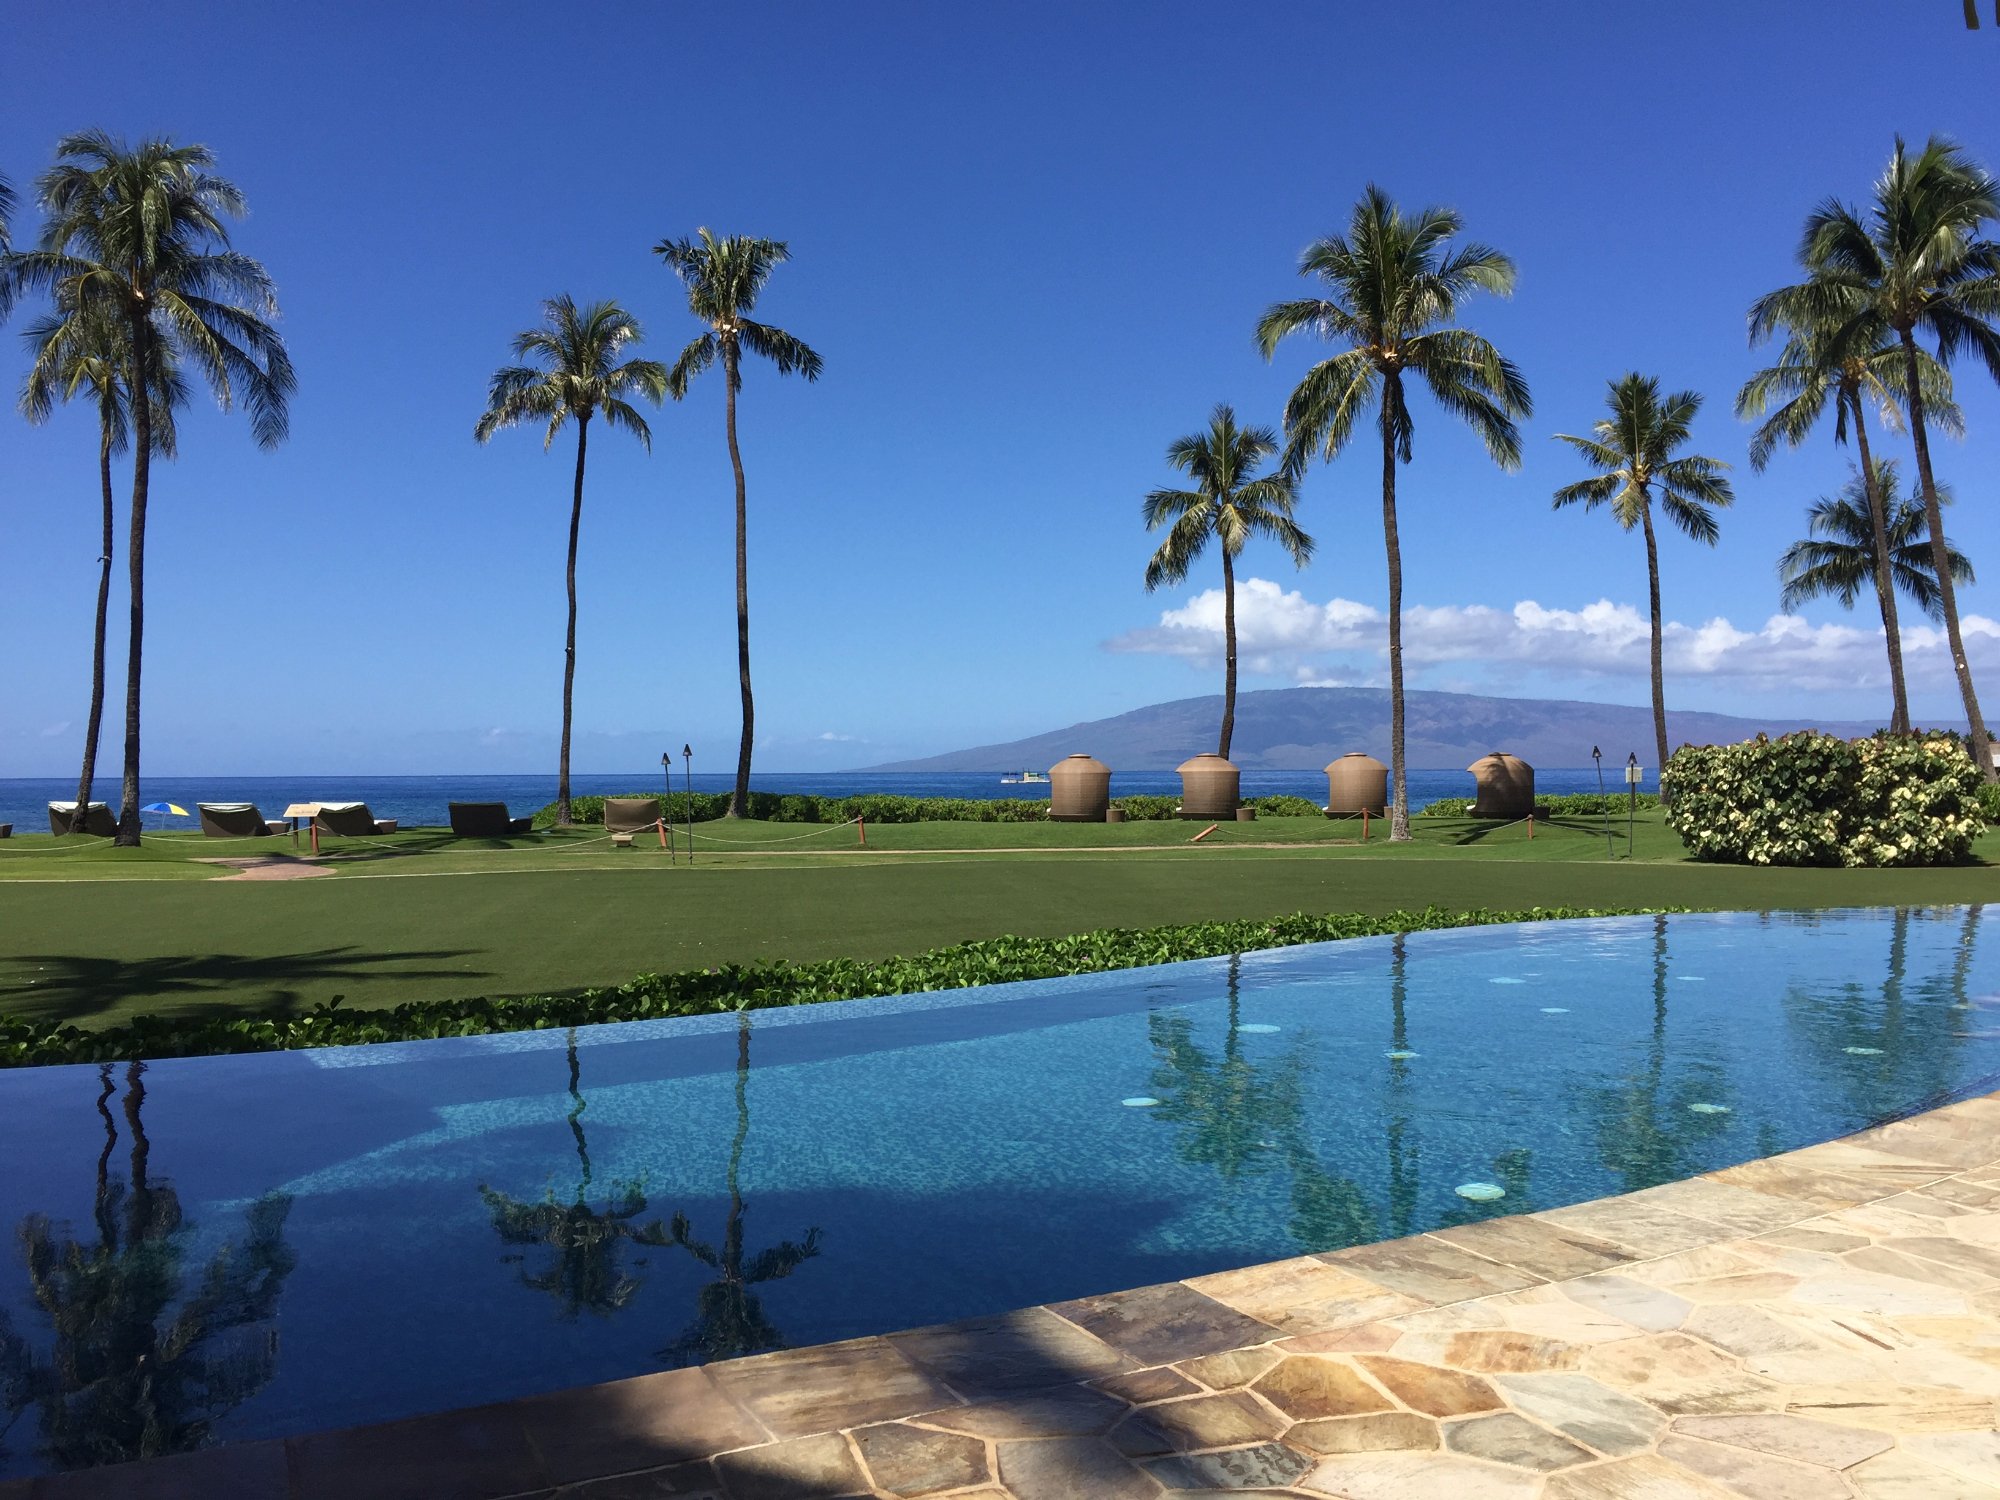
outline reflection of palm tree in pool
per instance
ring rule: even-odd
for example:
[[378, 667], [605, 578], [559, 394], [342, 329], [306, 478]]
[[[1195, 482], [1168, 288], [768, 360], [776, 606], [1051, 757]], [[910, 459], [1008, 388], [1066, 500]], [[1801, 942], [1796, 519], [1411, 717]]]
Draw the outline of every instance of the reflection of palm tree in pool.
[[643, 1280], [625, 1271], [620, 1259], [625, 1243], [664, 1244], [658, 1221], [643, 1227], [636, 1222], [647, 1206], [640, 1182], [613, 1181], [601, 1207], [590, 1202], [593, 1169], [582, 1119], [587, 1104], [580, 1090], [580, 1064], [574, 1027], [569, 1030], [567, 1049], [571, 1106], [567, 1118], [579, 1161], [579, 1179], [572, 1199], [561, 1201], [551, 1187], [540, 1201], [517, 1199], [482, 1184], [478, 1190], [504, 1243], [543, 1247], [551, 1253], [544, 1269], [521, 1273], [522, 1284], [555, 1298], [561, 1317], [573, 1321], [582, 1311], [605, 1317], [627, 1305]]
[[24, 1218], [18, 1232], [27, 1264], [32, 1300], [53, 1334], [44, 1353], [0, 1311], [0, 1378], [9, 1424], [31, 1405], [38, 1410], [38, 1452], [58, 1471], [190, 1451], [209, 1442], [216, 1422], [261, 1390], [275, 1372], [279, 1339], [274, 1321], [283, 1284], [297, 1260], [282, 1236], [291, 1198], [273, 1192], [250, 1205], [241, 1242], [221, 1246], [191, 1278], [182, 1272], [192, 1230], [173, 1185], [150, 1174], [151, 1142], [144, 1129], [144, 1063], [128, 1065], [123, 1113], [131, 1139], [127, 1179], [117, 1180], [110, 1168], [119, 1133], [108, 1102], [116, 1091], [111, 1064], [100, 1066], [97, 1109], [107, 1131], [93, 1195], [94, 1244], [69, 1238], [68, 1226], [36, 1213]]
[[750, 1014], [740, 1014], [735, 1089], [737, 1122], [726, 1174], [730, 1207], [720, 1248], [694, 1238], [691, 1222], [684, 1213], [675, 1213], [664, 1242], [679, 1246], [718, 1275], [699, 1293], [697, 1317], [659, 1356], [677, 1365], [733, 1357], [785, 1346], [783, 1336], [766, 1315], [751, 1287], [784, 1278], [818, 1253], [820, 1230], [810, 1227], [799, 1242], [784, 1241], [745, 1260], [744, 1235], [746, 1206], [740, 1188], [740, 1169], [750, 1124], [747, 1089], [750, 1057]]
[[1228, 959], [1226, 1029], [1220, 1059], [1193, 1041], [1193, 1019], [1182, 1013], [1155, 1013], [1147, 1023], [1157, 1059], [1151, 1085], [1162, 1099], [1152, 1118], [1181, 1126], [1176, 1153], [1187, 1163], [1212, 1167], [1226, 1184], [1262, 1175], [1283, 1165], [1291, 1173], [1291, 1235], [1306, 1250], [1332, 1249], [1377, 1238], [1376, 1215], [1355, 1182], [1328, 1172], [1314, 1151], [1305, 1122], [1310, 1040], [1303, 1039], [1273, 1063], [1259, 1064], [1245, 1055], [1241, 1039], [1241, 956]]
[[1391, 943], [1391, 1040], [1386, 1118], [1390, 1220], [1392, 1237], [1404, 1237], [1413, 1232], [1420, 1189], [1421, 1149], [1412, 1132], [1412, 1081], [1409, 1060], [1396, 1055], [1411, 1052], [1407, 1013], [1407, 934], [1395, 933]]
[[1652, 1022], [1642, 1065], [1615, 1083], [1592, 1091], [1586, 1097], [1593, 1116], [1600, 1161], [1622, 1180], [1622, 1191], [1633, 1191], [1688, 1177], [1702, 1169], [1701, 1147], [1728, 1129], [1733, 1093], [1725, 1070], [1711, 1060], [1690, 1061], [1681, 1079], [1669, 1080], [1668, 1011], [1668, 919], [1660, 914], [1653, 919]]

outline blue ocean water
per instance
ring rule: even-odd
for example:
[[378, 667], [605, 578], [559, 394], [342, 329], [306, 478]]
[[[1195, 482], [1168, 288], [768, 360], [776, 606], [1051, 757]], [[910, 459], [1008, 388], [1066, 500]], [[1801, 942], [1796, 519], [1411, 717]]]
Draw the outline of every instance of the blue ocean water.
[[109, 1461], [135, 1451], [142, 1409], [166, 1433], [258, 1438], [453, 1408], [767, 1349], [875, 1334], [1594, 1199], [1818, 1142], [2000, 1082], [2000, 946], [1978, 943], [1981, 907], [1903, 911], [1689, 915], [1418, 933], [1052, 981], [685, 1019], [361, 1048], [0, 1072], [0, 1231], [0, 1352], [28, 1371], [29, 1406], [0, 1436], [0, 1478]]
[[[504, 800], [516, 815], [526, 815], [554, 800], [556, 777], [549, 775], [209, 777], [148, 776], [142, 783], [141, 802], [169, 801], [193, 812], [195, 801], [254, 802], [271, 818], [292, 802], [360, 800], [366, 802], [378, 818], [396, 818], [405, 826], [443, 826], [449, 800]], [[776, 792], [839, 796], [869, 793], [968, 798], [1048, 797], [1047, 785], [1002, 785], [998, 773], [891, 773], [825, 772], [756, 774], [752, 787]], [[75, 798], [75, 779], [0, 779], [0, 823], [11, 822], [20, 833], [47, 831], [47, 802]], [[1244, 796], [1297, 795], [1325, 804], [1328, 781], [1323, 773], [1246, 771], [1241, 778]], [[1472, 796], [1472, 777], [1464, 771], [1412, 770], [1407, 775], [1412, 809], [1440, 797]], [[663, 785], [658, 767], [650, 771], [572, 776], [573, 794], [649, 792]], [[1112, 795], [1179, 794], [1180, 782], [1173, 772], [1138, 772], [1113, 774]], [[1597, 790], [1596, 770], [1536, 770], [1537, 792], [1548, 795]], [[694, 774], [691, 784], [698, 791], [727, 792], [734, 782], [730, 775]], [[120, 783], [115, 772], [99, 780], [93, 796], [116, 809]], [[190, 826], [185, 820], [149, 815], [149, 826]], [[1622, 790], [1618, 768], [1606, 768], [1606, 787]], [[1642, 784], [1642, 790], [1657, 791], [1655, 777]], [[685, 780], [677, 770], [673, 785], [681, 790]]]

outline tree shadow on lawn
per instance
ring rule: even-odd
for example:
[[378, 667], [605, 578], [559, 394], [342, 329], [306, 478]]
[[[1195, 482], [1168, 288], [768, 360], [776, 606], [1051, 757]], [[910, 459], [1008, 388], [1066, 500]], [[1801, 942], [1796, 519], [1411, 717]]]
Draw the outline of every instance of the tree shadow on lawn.
[[[391, 979], [414, 988], [424, 981], [486, 979], [492, 971], [447, 966], [475, 950], [459, 949], [374, 951], [345, 946], [278, 955], [183, 953], [131, 959], [71, 954], [25, 954], [0, 967], [0, 1010], [32, 1020], [86, 1023], [99, 1018], [125, 1019], [144, 1013], [194, 1017], [293, 1014], [318, 1001], [340, 997], [321, 988], [341, 981], [364, 983]], [[315, 988], [310, 999], [301, 989], [309, 983]]]
[[[1505, 821], [1469, 818], [1464, 821], [1470, 826], [1448, 833], [1443, 841], [1457, 847], [1476, 845], [1497, 834], [1511, 830], [1525, 842], [1524, 820]], [[1567, 833], [1580, 833], [1601, 838], [1604, 830], [1596, 824], [1568, 818], [1551, 817], [1537, 814], [1533, 821], [1537, 830], [1560, 830]], [[1622, 841], [1624, 834], [1622, 825], [1617, 831]]]

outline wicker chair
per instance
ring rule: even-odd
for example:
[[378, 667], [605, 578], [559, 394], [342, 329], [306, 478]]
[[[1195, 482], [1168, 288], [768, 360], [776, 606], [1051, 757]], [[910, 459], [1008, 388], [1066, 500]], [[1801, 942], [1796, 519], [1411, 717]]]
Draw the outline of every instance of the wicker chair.
[[651, 830], [661, 821], [662, 813], [660, 799], [648, 797], [607, 797], [604, 802], [604, 827], [608, 834], [633, 833]]
[[492, 838], [527, 834], [532, 831], [532, 817], [510, 818], [505, 802], [454, 802], [448, 804], [451, 831], [457, 836]]
[[[114, 837], [117, 830], [117, 822], [105, 803], [92, 801], [86, 809], [85, 834], [98, 837]], [[48, 805], [50, 830], [53, 835], [64, 835], [70, 833], [76, 805], [74, 801], [50, 801]]]
[[255, 804], [243, 803], [197, 803], [197, 811], [203, 835], [214, 838], [239, 838], [268, 836], [286, 831], [286, 824], [281, 820], [267, 820]]
[[321, 832], [341, 836], [370, 836], [396, 831], [396, 820], [377, 820], [365, 802], [333, 803], [321, 802], [313, 822]]

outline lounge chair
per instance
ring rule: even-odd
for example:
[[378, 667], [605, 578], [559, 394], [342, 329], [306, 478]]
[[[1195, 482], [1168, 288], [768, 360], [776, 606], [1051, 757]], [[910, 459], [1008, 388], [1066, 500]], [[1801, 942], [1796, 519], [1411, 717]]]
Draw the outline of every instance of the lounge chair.
[[532, 817], [510, 818], [505, 802], [454, 802], [448, 804], [451, 831], [457, 836], [494, 838], [532, 833]]
[[[87, 807], [85, 833], [97, 837], [114, 837], [117, 830], [116, 820], [105, 803], [92, 801]], [[64, 835], [71, 832], [76, 803], [72, 801], [48, 802], [50, 829], [53, 835]]]
[[320, 802], [314, 820], [315, 826], [323, 833], [341, 836], [369, 836], [394, 832], [397, 826], [397, 820], [377, 820], [365, 802]]
[[604, 801], [604, 826], [607, 834], [634, 833], [652, 830], [662, 818], [660, 799], [648, 797], [607, 797]]
[[269, 836], [287, 831], [284, 820], [267, 820], [255, 804], [243, 803], [201, 803], [196, 804], [203, 835], [215, 838], [237, 838]]

